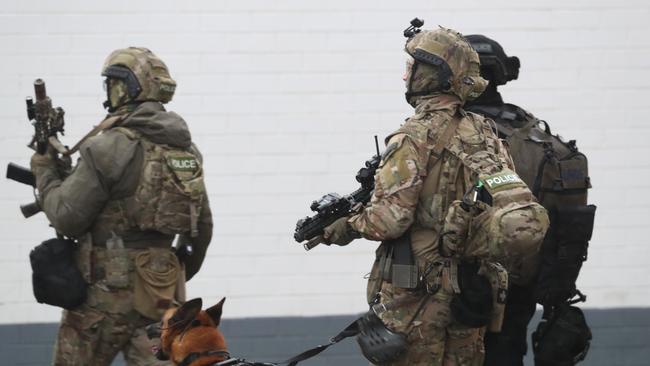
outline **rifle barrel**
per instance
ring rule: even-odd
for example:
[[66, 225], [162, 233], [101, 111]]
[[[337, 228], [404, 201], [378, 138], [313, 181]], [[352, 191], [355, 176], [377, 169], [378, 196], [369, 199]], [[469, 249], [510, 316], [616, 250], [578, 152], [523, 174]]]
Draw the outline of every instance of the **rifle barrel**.
[[47, 95], [45, 86], [45, 82], [41, 79], [39, 78], [34, 81], [34, 87], [36, 99], [37, 101], [41, 101], [46, 99]]

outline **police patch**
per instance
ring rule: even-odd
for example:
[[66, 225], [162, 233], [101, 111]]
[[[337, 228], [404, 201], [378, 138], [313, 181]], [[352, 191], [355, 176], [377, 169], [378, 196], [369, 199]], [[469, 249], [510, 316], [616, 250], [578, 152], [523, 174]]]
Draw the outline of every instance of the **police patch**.
[[171, 157], [167, 160], [171, 168], [176, 171], [188, 171], [195, 172], [198, 168], [198, 164], [197, 160], [193, 157]]
[[481, 180], [484, 186], [491, 192], [495, 192], [505, 188], [509, 188], [512, 186], [525, 185], [521, 178], [514, 172], [510, 170], [505, 170], [491, 176], [483, 177]]

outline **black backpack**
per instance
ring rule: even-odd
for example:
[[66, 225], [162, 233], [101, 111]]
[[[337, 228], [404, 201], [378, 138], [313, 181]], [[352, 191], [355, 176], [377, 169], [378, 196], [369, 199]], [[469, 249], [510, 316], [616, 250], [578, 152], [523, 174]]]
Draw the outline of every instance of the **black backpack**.
[[82, 275], [75, 262], [74, 253], [76, 243], [68, 239], [52, 238], [35, 247], [30, 253], [30, 260], [33, 273], [32, 277], [33, 293], [38, 302], [69, 309], [73, 309], [83, 303], [86, 298], [87, 284], [83, 279]]
[[511, 104], [504, 104], [500, 106], [489, 106], [471, 105], [466, 109], [484, 115], [496, 121], [496, 132], [506, 141], [514, 161], [517, 174], [526, 182], [535, 196], [548, 212], [550, 220], [550, 226], [540, 250], [541, 263], [534, 288], [535, 300], [545, 306], [553, 306], [568, 301], [578, 293], [575, 283], [583, 263], [587, 258], [587, 250], [592, 231], [596, 206], [587, 204], [587, 193], [591, 185], [588, 173], [587, 157], [578, 150], [575, 140], [564, 142], [560, 136], [552, 134], [549, 125], [521, 108]]

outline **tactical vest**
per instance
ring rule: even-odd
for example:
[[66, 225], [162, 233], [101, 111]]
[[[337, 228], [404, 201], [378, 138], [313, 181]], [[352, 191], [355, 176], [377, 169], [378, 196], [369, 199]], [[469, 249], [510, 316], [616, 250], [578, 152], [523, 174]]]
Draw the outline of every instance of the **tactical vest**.
[[596, 206], [587, 204], [587, 190], [591, 187], [586, 156], [579, 152], [574, 139], [566, 143], [557, 135], [552, 135], [549, 125], [515, 105], [505, 104], [501, 106], [469, 106], [469, 110], [493, 119], [496, 123], [495, 130], [509, 145], [517, 173], [527, 184], [540, 203], [547, 209], [550, 219], [550, 226], [541, 249], [541, 263], [535, 286], [536, 300], [542, 304], [555, 304], [573, 297], [577, 292], [575, 282], [583, 262], [587, 257], [587, 249], [592, 231]]
[[142, 148], [143, 161], [137, 186], [131, 196], [109, 201], [97, 218], [95, 226], [101, 225], [102, 232], [111, 230], [120, 235], [126, 233], [125, 241], [128, 241], [128, 232], [155, 232], [167, 235], [188, 234], [193, 237], [198, 235], [198, 218], [201, 213], [205, 191], [201, 161], [192, 150], [153, 143], [136, 131], [121, 126], [111, 129], [126, 135], [129, 139], [137, 140]]
[[[459, 115], [453, 116], [444, 111], [435, 111], [427, 115], [416, 115], [393, 134], [388, 136], [387, 141], [394, 135], [402, 133], [408, 135], [418, 146], [423, 155], [421, 164], [427, 168], [423, 172], [423, 185], [416, 210], [416, 220], [410, 231], [415, 255], [419, 257], [419, 262], [439, 260], [443, 255], [437, 242], [422, 241], [422, 237], [432, 235], [438, 238], [443, 231], [446, 217], [454, 203], [463, 197], [466, 191], [472, 187], [479, 178], [487, 179], [489, 174], [502, 172], [511, 165], [497, 138], [482, 117], [471, 114], [466, 114], [460, 109]], [[490, 329], [496, 332], [500, 329], [507, 288], [507, 274], [503, 267], [490, 263], [486, 252], [475, 255], [473, 259], [484, 260], [480, 275], [486, 276], [491, 286], [493, 303], [491, 310], [486, 307], [488, 314], [479, 314], [472, 311], [472, 302], [464, 302], [463, 291], [455, 279], [450, 278], [457, 296], [456, 307], [459, 313], [468, 322], [479, 319], [483, 322], [491, 318]], [[522, 202], [530, 203], [532, 195], [523, 183], [515, 188], [519, 188]], [[380, 272], [386, 273], [385, 261], [380, 258], [378, 266]], [[495, 197], [508, 196], [506, 191], [497, 196], [495, 190]], [[466, 236], [460, 245], [468, 245]], [[450, 268], [457, 267], [454, 259]], [[541, 243], [542, 232], [537, 243]], [[488, 246], [484, 241], [482, 248]], [[391, 153], [387, 150], [385, 156]], [[433, 244], [432, 248], [427, 246]]]

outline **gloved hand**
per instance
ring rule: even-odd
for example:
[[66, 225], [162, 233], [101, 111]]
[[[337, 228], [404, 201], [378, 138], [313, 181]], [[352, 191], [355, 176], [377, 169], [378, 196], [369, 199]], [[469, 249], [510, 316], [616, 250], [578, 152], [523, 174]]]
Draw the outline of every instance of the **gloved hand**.
[[337, 220], [333, 223], [324, 229], [323, 239], [326, 244], [336, 244], [342, 246], [349, 244], [353, 239], [359, 238], [359, 234], [354, 231], [350, 226], [347, 221], [349, 217], [344, 217]]
[[43, 168], [47, 168], [55, 166], [56, 162], [52, 153], [48, 150], [45, 154], [34, 153], [31, 158], [30, 165], [32, 172], [36, 174], [36, 171]]

